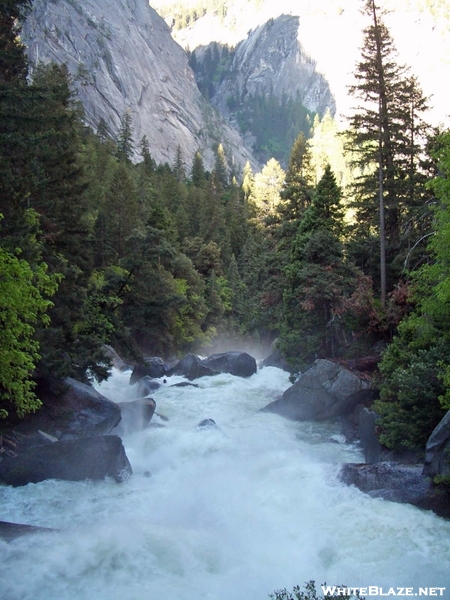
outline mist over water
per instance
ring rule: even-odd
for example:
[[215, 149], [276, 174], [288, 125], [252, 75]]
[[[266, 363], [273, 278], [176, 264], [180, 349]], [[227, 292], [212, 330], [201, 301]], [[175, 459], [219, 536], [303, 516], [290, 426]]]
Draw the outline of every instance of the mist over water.
[[[124, 438], [124, 445], [135, 474], [125, 483], [48, 481], [19, 488], [0, 487], [1, 519], [55, 528], [61, 531], [20, 538], [9, 544], [0, 540], [0, 600], [266, 600], [272, 591], [315, 579], [317, 583], [357, 586], [447, 587], [446, 597], [450, 597], [450, 523], [413, 507], [373, 499], [350, 487], [343, 486], [336, 477], [340, 462], [361, 462], [360, 449], [340, 443], [339, 430], [331, 425], [292, 422], [258, 410], [290, 386], [286, 372], [267, 367], [247, 380], [225, 374], [195, 381], [200, 387], [168, 387], [183, 378], [173, 377], [152, 395], [157, 404], [157, 412], [170, 418], [163, 428], [151, 428]], [[133, 401], [135, 386], [129, 386], [129, 373], [117, 373], [100, 387], [101, 393], [115, 401]], [[208, 417], [216, 421], [218, 428], [197, 428], [197, 424]]]

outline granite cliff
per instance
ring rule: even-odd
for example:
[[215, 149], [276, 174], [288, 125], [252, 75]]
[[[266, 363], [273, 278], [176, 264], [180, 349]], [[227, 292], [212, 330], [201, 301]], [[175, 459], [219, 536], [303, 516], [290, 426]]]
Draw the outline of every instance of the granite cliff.
[[335, 109], [335, 102], [328, 83], [323, 75], [317, 71], [315, 60], [304, 50], [299, 39], [299, 31], [300, 21], [298, 16], [282, 15], [275, 19], [270, 19], [265, 23], [248, 32], [248, 36], [238, 44], [235, 50], [229, 76], [225, 77], [211, 100], [223, 113], [227, 114], [227, 98], [238, 94], [242, 102], [251, 94], [272, 92], [280, 98], [284, 95], [299, 97], [305, 107], [322, 115], [328, 110], [334, 115]]
[[214, 150], [219, 142], [223, 144], [230, 163], [240, 170], [248, 159], [254, 164], [253, 156], [245, 149], [240, 136], [211, 106], [199, 92], [185, 52], [172, 38], [167, 24], [148, 4], [147, 0], [34, 0], [32, 11], [23, 27], [23, 37], [31, 64], [53, 61], [67, 64], [85, 111], [86, 122], [95, 130], [100, 120], [104, 119], [113, 137], [118, 131], [122, 115], [129, 110], [131, 114], [136, 145], [146, 134], [152, 155], [157, 162], [173, 164], [178, 145], [189, 168], [194, 152], [200, 148], [206, 166], [211, 168], [214, 162]]

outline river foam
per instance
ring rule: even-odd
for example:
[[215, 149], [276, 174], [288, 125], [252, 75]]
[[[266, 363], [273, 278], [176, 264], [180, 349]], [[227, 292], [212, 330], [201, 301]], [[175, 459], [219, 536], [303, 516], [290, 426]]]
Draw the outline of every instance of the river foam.
[[[183, 378], [170, 378], [152, 396], [157, 403], [157, 412], [169, 418], [164, 428], [151, 428], [124, 438], [124, 444], [135, 474], [125, 483], [48, 481], [19, 488], [0, 487], [1, 519], [55, 528], [59, 531], [20, 538], [9, 544], [0, 541], [0, 600], [266, 600], [272, 591], [314, 579], [320, 583], [357, 586], [447, 587], [450, 594], [450, 523], [413, 507], [370, 498], [354, 488], [341, 485], [336, 476], [340, 463], [362, 461], [359, 448], [339, 443], [339, 432], [334, 426], [292, 422], [273, 414], [257, 412], [289, 386], [287, 374], [269, 366], [247, 380], [225, 374], [197, 380], [198, 387], [168, 387]], [[101, 392], [115, 401], [133, 401], [134, 387], [128, 385], [129, 373], [117, 373], [100, 387]], [[215, 419], [218, 428], [196, 427], [205, 418]]]

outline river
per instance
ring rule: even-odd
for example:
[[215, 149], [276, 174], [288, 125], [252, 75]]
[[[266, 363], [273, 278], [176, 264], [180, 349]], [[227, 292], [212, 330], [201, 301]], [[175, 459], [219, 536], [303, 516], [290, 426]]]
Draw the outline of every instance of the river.
[[[343, 486], [336, 478], [340, 463], [363, 461], [359, 448], [344, 444], [335, 426], [292, 422], [276, 415], [257, 411], [290, 386], [287, 373], [268, 366], [247, 380], [225, 374], [197, 380], [198, 387], [169, 387], [182, 377], [171, 378], [153, 395], [159, 412], [170, 419], [161, 426], [124, 437], [124, 443], [134, 474], [126, 483], [48, 481], [19, 488], [0, 487], [1, 519], [59, 529], [55, 532], [19, 538], [9, 544], [0, 541], [0, 600], [266, 600], [275, 589], [290, 588], [314, 578], [315, 582], [350, 586], [407, 587], [448, 587], [443, 596], [450, 598], [450, 522], [414, 507], [371, 498], [352, 487]], [[114, 401], [133, 400], [133, 387], [129, 385], [129, 373], [117, 372], [98, 389]], [[205, 418], [213, 418], [218, 427], [196, 427]]]

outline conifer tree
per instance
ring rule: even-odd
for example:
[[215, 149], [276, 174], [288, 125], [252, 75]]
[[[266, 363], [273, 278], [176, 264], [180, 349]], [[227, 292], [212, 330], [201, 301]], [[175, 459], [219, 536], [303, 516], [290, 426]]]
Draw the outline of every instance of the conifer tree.
[[[373, 23], [366, 28], [361, 60], [357, 65], [355, 73], [356, 83], [349, 91], [361, 102], [350, 119], [349, 143], [348, 147], [353, 154], [355, 166], [359, 168], [361, 175], [357, 178], [354, 190], [357, 225], [356, 236], [360, 240], [364, 234], [369, 245], [374, 227], [378, 231], [379, 251], [379, 266], [378, 275], [381, 303], [385, 304], [387, 291], [391, 290], [399, 277], [395, 270], [396, 258], [401, 252], [402, 241], [401, 237], [404, 215], [410, 213], [411, 189], [408, 199], [405, 194], [405, 181], [413, 182], [409, 165], [416, 160], [418, 149], [416, 143], [418, 139], [417, 133], [418, 113], [427, 107], [417, 85], [407, 78], [406, 69], [397, 63], [393, 41], [374, 0], [367, 0], [365, 11]], [[414, 116], [410, 117], [412, 104]], [[379, 219], [374, 223], [374, 214]]]
[[134, 148], [133, 131], [131, 111], [127, 110], [122, 116], [121, 123], [117, 139], [117, 156], [120, 161], [131, 162], [135, 147]]
[[219, 144], [216, 153], [214, 170], [213, 171], [213, 176], [217, 179], [217, 184], [224, 188], [228, 185], [229, 181], [228, 172], [228, 167], [224, 149], [222, 144]]
[[204, 187], [206, 183], [206, 177], [204, 165], [202, 156], [199, 150], [197, 150], [194, 156], [191, 172], [191, 176], [192, 182], [196, 187]]
[[28, 65], [25, 54], [25, 48], [19, 39], [21, 24], [27, 12], [31, 6], [31, 0], [2, 0], [0, 7], [0, 87], [3, 84], [10, 84], [14, 82], [25, 84], [28, 71]]
[[313, 193], [310, 206], [306, 209], [298, 226], [296, 235], [290, 245], [289, 259], [284, 269], [287, 283], [283, 294], [284, 306], [282, 326], [279, 347], [294, 367], [302, 367], [314, 358], [332, 357], [339, 353], [340, 345], [341, 317], [344, 312], [345, 299], [350, 297], [357, 285], [357, 270], [346, 259], [340, 237], [343, 221], [343, 212], [341, 206], [341, 191], [336, 182], [335, 177], [328, 165], [322, 178]]
[[183, 158], [183, 154], [180, 146], [178, 144], [177, 148], [175, 160], [173, 170], [174, 175], [179, 184], [185, 181], [186, 175], [184, 162]]

